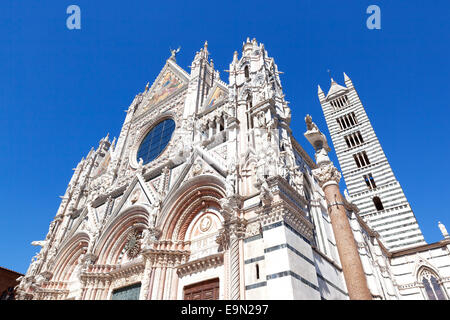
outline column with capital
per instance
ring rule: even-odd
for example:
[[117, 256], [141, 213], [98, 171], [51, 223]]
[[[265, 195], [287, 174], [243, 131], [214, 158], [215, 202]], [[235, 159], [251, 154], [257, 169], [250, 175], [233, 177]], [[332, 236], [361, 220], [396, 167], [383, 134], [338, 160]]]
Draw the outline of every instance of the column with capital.
[[307, 130], [304, 135], [313, 146], [315, 150], [315, 158], [318, 167], [313, 170], [313, 174], [319, 183], [320, 187], [323, 189], [328, 206], [328, 213], [330, 218], [338, 252], [341, 262], [342, 268], [350, 299], [355, 300], [371, 300], [372, 296], [368, 287], [360, 256], [348, 218], [342, 195], [339, 188], [339, 182], [341, 177], [340, 173], [328, 157], [328, 153], [330, 149], [324, 136], [308, 114], [305, 119]]
[[241, 258], [243, 256], [242, 249], [243, 249], [242, 242], [245, 235], [245, 230], [247, 221], [245, 219], [238, 216], [239, 198], [235, 195], [228, 198], [222, 199], [222, 213], [225, 219], [222, 230], [220, 230], [216, 240], [222, 247], [224, 251], [224, 267], [226, 274], [226, 278], [229, 285], [226, 291], [225, 299], [236, 300], [244, 299], [241, 295], [241, 287], [242, 283], [241, 279], [243, 275], [241, 271], [242, 267]]

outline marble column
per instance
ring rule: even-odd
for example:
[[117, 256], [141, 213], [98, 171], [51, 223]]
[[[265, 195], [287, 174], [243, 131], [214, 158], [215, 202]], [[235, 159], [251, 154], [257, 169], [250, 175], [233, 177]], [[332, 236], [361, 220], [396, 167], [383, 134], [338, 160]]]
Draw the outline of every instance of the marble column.
[[242, 277], [241, 270], [242, 269], [241, 262], [241, 256], [243, 255], [241, 243], [245, 233], [246, 220], [236, 217], [234, 217], [225, 222], [223, 229], [221, 229], [216, 241], [221, 245], [222, 245], [225, 251], [224, 255], [224, 259], [228, 259], [224, 263], [228, 286], [228, 297], [225, 299], [238, 300], [242, 299], [241, 294]]
[[152, 263], [151, 258], [148, 257], [144, 255], [145, 263], [145, 268], [144, 268], [142, 284], [141, 289], [139, 300], [145, 300], [147, 299], [150, 288], [150, 282], [152, 267]]

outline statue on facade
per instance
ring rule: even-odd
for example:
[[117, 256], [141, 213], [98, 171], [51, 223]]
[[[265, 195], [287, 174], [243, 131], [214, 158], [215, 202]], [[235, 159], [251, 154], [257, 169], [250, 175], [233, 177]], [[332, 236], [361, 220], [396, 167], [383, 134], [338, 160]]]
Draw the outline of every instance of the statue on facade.
[[260, 186], [260, 201], [261, 201], [263, 205], [269, 205], [271, 202], [273, 198], [273, 196], [267, 181], [264, 177], [263, 179], [258, 181], [258, 183]]
[[226, 178], [226, 195], [227, 197], [231, 197], [235, 195], [235, 186], [237, 178], [237, 167], [236, 162], [234, 158], [232, 158], [229, 165], [228, 174]]
[[293, 183], [295, 188], [300, 195], [304, 196], [304, 179], [303, 174], [298, 168], [294, 168], [296, 169], [293, 169]]
[[33, 246], [37, 246], [44, 247], [46, 243], [46, 240], [42, 240], [38, 241], [32, 241], [31, 243]]
[[161, 207], [161, 203], [160, 202], [156, 204], [152, 203], [150, 205], [151, 208], [150, 211], [148, 224], [150, 228], [152, 228], [156, 227], [156, 220], [159, 213]]
[[170, 49], [171, 54], [172, 55], [168, 58], [174, 61], [176, 61], [176, 54], [180, 51], [181, 47], [178, 47], [178, 49], [173, 49], [175, 50]]
[[143, 159], [141, 158], [139, 158], [137, 170], [137, 174], [138, 173], [142, 175], [144, 170], [143, 167], [144, 166], [143, 163]]
[[441, 232], [445, 239], [446, 239], [450, 238], [450, 237], [444, 224], [442, 224], [439, 220], [438, 224], [439, 228], [440, 228]]
[[36, 255], [32, 257], [30, 266], [27, 273], [28, 276], [32, 276], [36, 274], [39, 263], [40, 263], [41, 257], [40, 253], [36, 253]]

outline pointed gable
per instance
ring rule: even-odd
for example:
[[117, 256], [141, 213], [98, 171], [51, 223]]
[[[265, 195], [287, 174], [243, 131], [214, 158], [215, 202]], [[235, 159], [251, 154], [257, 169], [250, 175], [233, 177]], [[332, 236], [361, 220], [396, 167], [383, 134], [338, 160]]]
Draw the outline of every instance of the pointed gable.
[[169, 70], [164, 74], [150, 94], [149, 103], [151, 106], [166, 98], [172, 93], [181, 87], [184, 83], [177, 77], [176, 77], [174, 73]]
[[176, 63], [169, 59], [150, 88], [144, 94], [145, 96], [143, 106], [139, 113], [142, 113], [148, 110], [154, 106], [167, 99], [174, 95], [187, 86], [189, 79], [189, 75], [180, 67]]
[[346, 92], [347, 90], [348, 89], [338, 84], [332, 79], [331, 80], [331, 86], [329, 91], [327, 95], [327, 99], [329, 99], [337, 95], [342, 92]]
[[112, 217], [116, 215], [120, 212], [134, 205], [139, 205], [148, 206], [155, 203], [159, 202], [160, 196], [154, 188], [150, 182], [147, 186], [143, 179], [140, 175], [136, 175], [135, 177], [128, 187], [116, 208], [113, 210]]
[[227, 92], [226, 88], [223, 88], [223, 87], [216, 84], [211, 91], [206, 100], [206, 102], [204, 106], [205, 110], [213, 107], [219, 103], [226, 100], [227, 96]]

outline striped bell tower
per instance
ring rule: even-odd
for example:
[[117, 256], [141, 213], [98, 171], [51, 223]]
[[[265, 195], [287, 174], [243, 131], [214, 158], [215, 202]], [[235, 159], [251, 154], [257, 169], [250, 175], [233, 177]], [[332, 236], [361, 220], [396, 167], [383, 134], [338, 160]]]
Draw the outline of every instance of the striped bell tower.
[[330, 88], [327, 95], [318, 86], [318, 96], [326, 121], [348, 191], [347, 196], [360, 210], [361, 217], [375, 230], [380, 234], [386, 247], [395, 250], [425, 244], [424, 238], [408, 201], [399, 182], [394, 174], [357, 93], [350, 78], [344, 72], [345, 86], [340, 85], [332, 79]]

